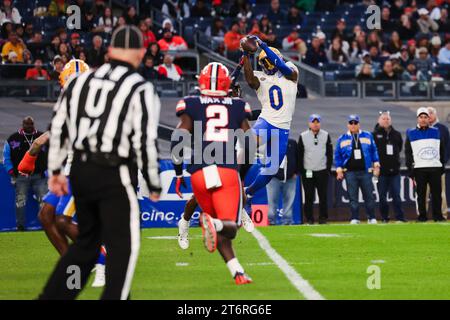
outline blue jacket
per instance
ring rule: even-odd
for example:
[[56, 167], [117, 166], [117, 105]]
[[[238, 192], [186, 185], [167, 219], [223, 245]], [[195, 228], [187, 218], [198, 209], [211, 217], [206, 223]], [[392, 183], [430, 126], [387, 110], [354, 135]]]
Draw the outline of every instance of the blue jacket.
[[[359, 135], [359, 140], [361, 144], [361, 149], [364, 157], [366, 170], [372, 169], [372, 164], [379, 161], [379, 157], [377, 149], [372, 133], [365, 131], [360, 130]], [[344, 168], [350, 159], [353, 151], [352, 136], [349, 131], [345, 134], [341, 135], [337, 141], [335, 151], [335, 168]]]

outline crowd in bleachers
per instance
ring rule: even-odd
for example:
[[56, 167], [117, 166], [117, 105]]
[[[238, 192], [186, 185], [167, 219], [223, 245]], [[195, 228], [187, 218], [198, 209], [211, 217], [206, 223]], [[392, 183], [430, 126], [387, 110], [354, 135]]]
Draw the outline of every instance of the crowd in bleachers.
[[[365, 0], [361, 1], [309, 0], [211, 0], [135, 1], [131, 0], [115, 1], [125, 3], [126, 7], [108, 7], [109, 1], [103, 0], [14, 0], [0, 0], [0, 43], [2, 62], [0, 76], [4, 78], [26, 78], [27, 69], [37, 67], [42, 61], [42, 68], [47, 70], [47, 75], [39, 73], [37, 78], [43, 79], [57, 75], [57, 62], [64, 63], [73, 58], [83, 59], [93, 68], [107, 60], [107, 49], [113, 29], [123, 24], [135, 24], [143, 32], [147, 54], [140, 71], [149, 79], [171, 79], [177, 81], [187, 74], [185, 67], [192, 65], [176, 59], [172, 52], [195, 48], [196, 41], [236, 62], [241, 54], [239, 49], [240, 39], [248, 34], [258, 35], [263, 41], [282, 50], [291, 58], [299, 60], [324, 72], [326, 80], [413, 80], [450, 79], [450, 21], [448, 15], [450, 0]], [[378, 4], [381, 9], [381, 30], [369, 30], [366, 24], [367, 16], [365, 10], [369, 4]], [[66, 9], [71, 3], [81, 7], [81, 30], [68, 30]]]
[[[71, 1], [45, 0], [30, 1], [22, 0], [0, 0], [0, 19], [1, 31], [0, 35], [1, 67], [0, 77], [10, 79], [57, 80], [64, 64], [74, 58], [83, 60], [91, 67], [96, 68], [108, 60], [107, 49], [113, 29], [124, 24], [134, 24], [142, 31], [147, 54], [140, 71], [148, 80], [163, 79], [179, 80], [183, 74], [181, 68], [173, 62], [174, 58], [171, 54], [163, 54], [164, 51], [186, 50], [188, 46], [184, 39], [176, 33], [170, 19], [166, 19], [161, 28], [155, 28], [148, 9], [143, 15], [137, 15], [137, 8], [133, 5], [129, 5], [123, 10], [118, 7], [112, 8], [107, 6], [108, 1], [102, 0], [75, 0]], [[67, 7], [72, 4], [78, 5], [81, 10], [81, 29], [73, 30], [67, 27]]]
[[[450, 79], [450, 23], [448, 12], [450, 4], [449, 0], [442, 0], [338, 1], [289, 1], [269, 0], [265, 1], [247, 0], [221, 1], [212, 1], [209, 10], [205, 9], [205, 1], [194, 1], [174, 1], [162, 4], [159, 8], [166, 14], [182, 22], [187, 37], [193, 37], [193, 31], [201, 31], [200, 42], [209, 43], [212, 49], [235, 61], [240, 57], [239, 40], [247, 34], [255, 34], [268, 44], [292, 53], [289, 57], [293, 57], [325, 72], [329, 75], [328, 80], [346, 80], [350, 79], [373, 80], [415, 80]], [[378, 4], [381, 9], [381, 30], [368, 30], [366, 9], [369, 4]], [[194, 11], [193, 2], [202, 9]]]

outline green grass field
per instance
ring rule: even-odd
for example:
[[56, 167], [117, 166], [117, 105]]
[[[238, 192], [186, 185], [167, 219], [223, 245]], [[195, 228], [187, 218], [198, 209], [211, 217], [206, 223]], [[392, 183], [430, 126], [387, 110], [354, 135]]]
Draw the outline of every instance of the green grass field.
[[[431, 223], [421, 224], [409, 223], [382, 225], [342, 225], [267, 227], [259, 229], [279, 254], [326, 299], [450, 299], [450, 223]], [[170, 237], [176, 235], [176, 229], [145, 229], [142, 233], [141, 250], [132, 288], [132, 299], [305, 299], [260, 247], [253, 236], [241, 230], [235, 242], [235, 247], [239, 260], [254, 281], [252, 285], [236, 286], [218, 253], [210, 254], [202, 246], [200, 228], [192, 228], [191, 233], [191, 247], [185, 251], [179, 249], [176, 239]], [[43, 286], [58, 257], [42, 231], [22, 233], [0, 233], [0, 299], [34, 299]], [[372, 265], [380, 266], [381, 273], [381, 289], [368, 290], [366, 283], [368, 278], [367, 268]], [[101, 290], [88, 287], [79, 298], [83, 299], [98, 299]]]

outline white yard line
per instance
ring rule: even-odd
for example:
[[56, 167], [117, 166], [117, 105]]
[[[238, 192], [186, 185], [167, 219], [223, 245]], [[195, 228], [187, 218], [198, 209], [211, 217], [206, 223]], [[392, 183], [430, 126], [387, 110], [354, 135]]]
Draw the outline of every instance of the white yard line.
[[285, 275], [294, 287], [308, 300], [326, 300], [323, 296], [313, 288], [311, 284], [306, 280], [291, 266], [288, 263], [275, 249], [273, 249], [266, 237], [256, 229], [252, 233], [258, 242], [261, 248], [265, 251], [268, 256], [278, 267]]

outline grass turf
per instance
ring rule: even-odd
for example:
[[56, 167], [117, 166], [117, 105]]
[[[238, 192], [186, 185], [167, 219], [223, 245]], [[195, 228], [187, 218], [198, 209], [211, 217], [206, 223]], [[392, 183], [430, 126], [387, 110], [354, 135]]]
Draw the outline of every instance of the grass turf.
[[[326, 299], [450, 299], [450, 269], [448, 265], [450, 250], [449, 235], [450, 223], [432, 223], [420, 224], [407, 224], [372, 225], [278, 226], [258, 229], [267, 237], [273, 247]], [[146, 229], [142, 231], [141, 250], [132, 287], [132, 299], [304, 299], [259, 246], [254, 237], [242, 230], [235, 241], [236, 253], [241, 263], [254, 281], [252, 285], [236, 286], [218, 253], [210, 254], [203, 248], [200, 229], [194, 227], [191, 231], [191, 247], [185, 251], [179, 249], [175, 238], [163, 238], [177, 235], [175, 229]], [[0, 299], [34, 299], [43, 286], [58, 257], [42, 231], [22, 233], [0, 233]], [[367, 268], [372, 265], [378, 265], [381, 271], [381, 289], [369, 290], [366, 284], [368, 277]], [[101, 289], [88, 287], [81, 294], [80, 299], [98, 299]], [[92, 276], [88, 285], [94, 280]]]

